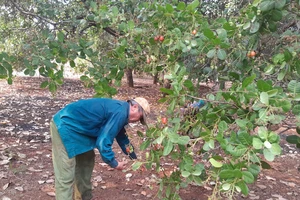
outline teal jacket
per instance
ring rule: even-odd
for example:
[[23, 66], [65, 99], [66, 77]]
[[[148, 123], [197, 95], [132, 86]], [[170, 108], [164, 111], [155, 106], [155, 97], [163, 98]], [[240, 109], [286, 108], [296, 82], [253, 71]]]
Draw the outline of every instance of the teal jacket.
[[114, 168], [118, 165], [112, 150], [112, 146], [115, 138], [124, 153], [135, 159], [136, 157], [134, 150], [126, 134], [124, 126], [128, 124], [129, 112], [129, 106], [128, 102], [105, 98], [93, 98], [91, 99], [83, 99], [69, 104], [55, 114], [53, 118], [69, 157], [70, 158], [75, 156], [97, 148], [101, 155], [103, 161]]

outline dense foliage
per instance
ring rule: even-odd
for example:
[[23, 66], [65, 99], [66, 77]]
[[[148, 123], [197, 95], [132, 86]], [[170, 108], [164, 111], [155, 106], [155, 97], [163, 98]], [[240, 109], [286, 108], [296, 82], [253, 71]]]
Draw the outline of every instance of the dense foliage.
[[[30, 75], [39, 74], [49, 78], [40, 87], [48, 87], [53, 93], [63, 81], [63, 72], [66, 65], [80, 69], [84, 75], [80, 78], [89, 86], [94, 86], [97, 96], [112, 96], [118, 91], [113, 87], [118, 86], [126, 69], [133, 69], [152, 74], [165, 73], [164, 78], [171, 82], [171, 88], [162, 88], [161, 91], [167, 95], [160, 101], [168, 107], [167, 115], [168, 123], [165, 119], [152, 127], [146, 133], [146, 141], [141, 145], [141, 150], [151, 150], [146, 155], [146, 160], [136, 162], [133, 166], [134, 170], [144, 165], [148, 168], [155, 166], [158, 171], [163, 170], [160, 164], [161, 158], [170, 157], [178, 166], [172, 174], [162, 179], [160, 183], [160, 198], [171, 199], [179, 199], [178, 190], [190, 183], [201, 185], [210, 182], [216, 183], [211, 199], [224, 195], [232, 199], [237, 193], [249, 194], [247, 185], [254, 182], [261, 169], [270, 167], [265, 161], [272, 161], [282, 152], [279, 143], [279, 135], [271, 130], [270, 126], [281, 124], [289, 114], [298, 120], [300, 113], [299, 103], [300, 98], [299, 21], [299, 1], [287, 0], [223, 1], [223, 5], [216, 0], [199, 2], [167, 1], [141, 1], [135, 0], [113, 1], [93, 1], [89, 0], [75, 1], [48, 1], [30, 0], [19, 2], [2, 0], [0, 24], [1, 30], [0, 77], [13, 82], [13, 70], [24, 69], [24, 73]], [[218, 82], [224, 87], [203, 97], [199, 97], [199, 83], [208, 79]], [[207, 103], [199, 110], [188, 109], [185, 113], [179, 109], [200, 98]], [[299, 136], [289, 138], [289, 141], [299, 146]], [[224, 83], [231, 83], [226, 89]]]

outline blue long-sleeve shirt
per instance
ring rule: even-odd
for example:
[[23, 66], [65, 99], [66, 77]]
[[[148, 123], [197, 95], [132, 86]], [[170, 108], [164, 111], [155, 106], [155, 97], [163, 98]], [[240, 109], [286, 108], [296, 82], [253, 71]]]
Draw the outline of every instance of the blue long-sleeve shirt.
[[128, 102], [111, 99], [101, 98], [94, 98], [90, 99], [83, 99], [69, 104], [55, 114], [53, 118], [64, 145], [68, 154], [69, 158], [73, 157], [91, 150], [97, 148], [101, 154], [102, 160], [114, 168], [119, 164], [115, 159], [114, 153], [112, 150], [112, 145], [115, 138], [125, 154], [129, 154], [131, 158], [136, 158], [134, 151], [128, 152], [126, 151], [126, 147], [130, 146], [132, 147], [125, 131], [124, 126], [128, 124], [129, 110], [129, 106]]

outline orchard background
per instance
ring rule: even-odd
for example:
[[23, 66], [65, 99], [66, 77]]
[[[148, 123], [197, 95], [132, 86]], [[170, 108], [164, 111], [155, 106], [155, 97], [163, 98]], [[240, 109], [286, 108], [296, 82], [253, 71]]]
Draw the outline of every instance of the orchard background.
[[[143, 141], [140, 145], [141, 153], [145, 152], [141, 159], [131, 165], [133, 170], [147, 170], [156, 169], [157, 173], [162, 171], [161, 161], [167, 159], [175, 166], [173, 172], [166, 174], [159, 180], [158, 195], [160, 199], [180, 199], [180, 189], [189, 185], [197, 185], [201, 187], [207, 183], [213, 183], [214, 188], [209, 199], [227, 198], [232, 199], [242, 194], [247, 196], [249, 192], [248, 184], [255, 183], [262, 169], [271, 168], [270, 163], [283, 153], [278, 127], [287, 127], [285, 131], [293, 128], [296, 134], [288, 136], [285, 140], [300, 149], [299, 127], [300, 101], [299, 13], [300, 1], [293, 0], [220, 1], [216, 0], [196, 1], [151, 1], [125, 0], [121, 1], [57, 0], [42, 1], [38, 0], [12, 1], [0, 0], [1, 4], [0, 24], [1, 28], [0, 61], [0, 78], [6, 80], [8, 84], [14, 84], [15, 72], [22, 72], [26, 75], [43, 77], [40, 87], [49, 89], [54, 98], [60, 98], [58, 91], [64, 83], [66, 69], [70, 67], [81, 75], [80, 79], [87, 88], [91, 88], [95, 97], [115, 97], [120, 95], [122, 83], [125, 77], [127, 87], [136, 87], [134, 79], [137, 75], [152, 78], [152, 83], [160, 86], [155, 105], [163, 110], [145, 133], [137, 132]], [[205, 106], [193, 110], [189, 105], [204, 99]], [[12, 86], [6, 85], [4, 89]]]

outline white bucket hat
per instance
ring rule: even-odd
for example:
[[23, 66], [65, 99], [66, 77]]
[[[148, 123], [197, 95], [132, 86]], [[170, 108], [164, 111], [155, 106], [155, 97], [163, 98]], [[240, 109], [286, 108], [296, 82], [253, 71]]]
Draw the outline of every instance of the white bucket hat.
[[142, 124], [147, 126], [147, 117], [150, 113], [150, 106], [148, 102], [145, 98], [141, 97], [137, 97], [133, 99], [133, 100], [141, 106], [143, 110], [143, 118], [140, 119], [140, 121]]

